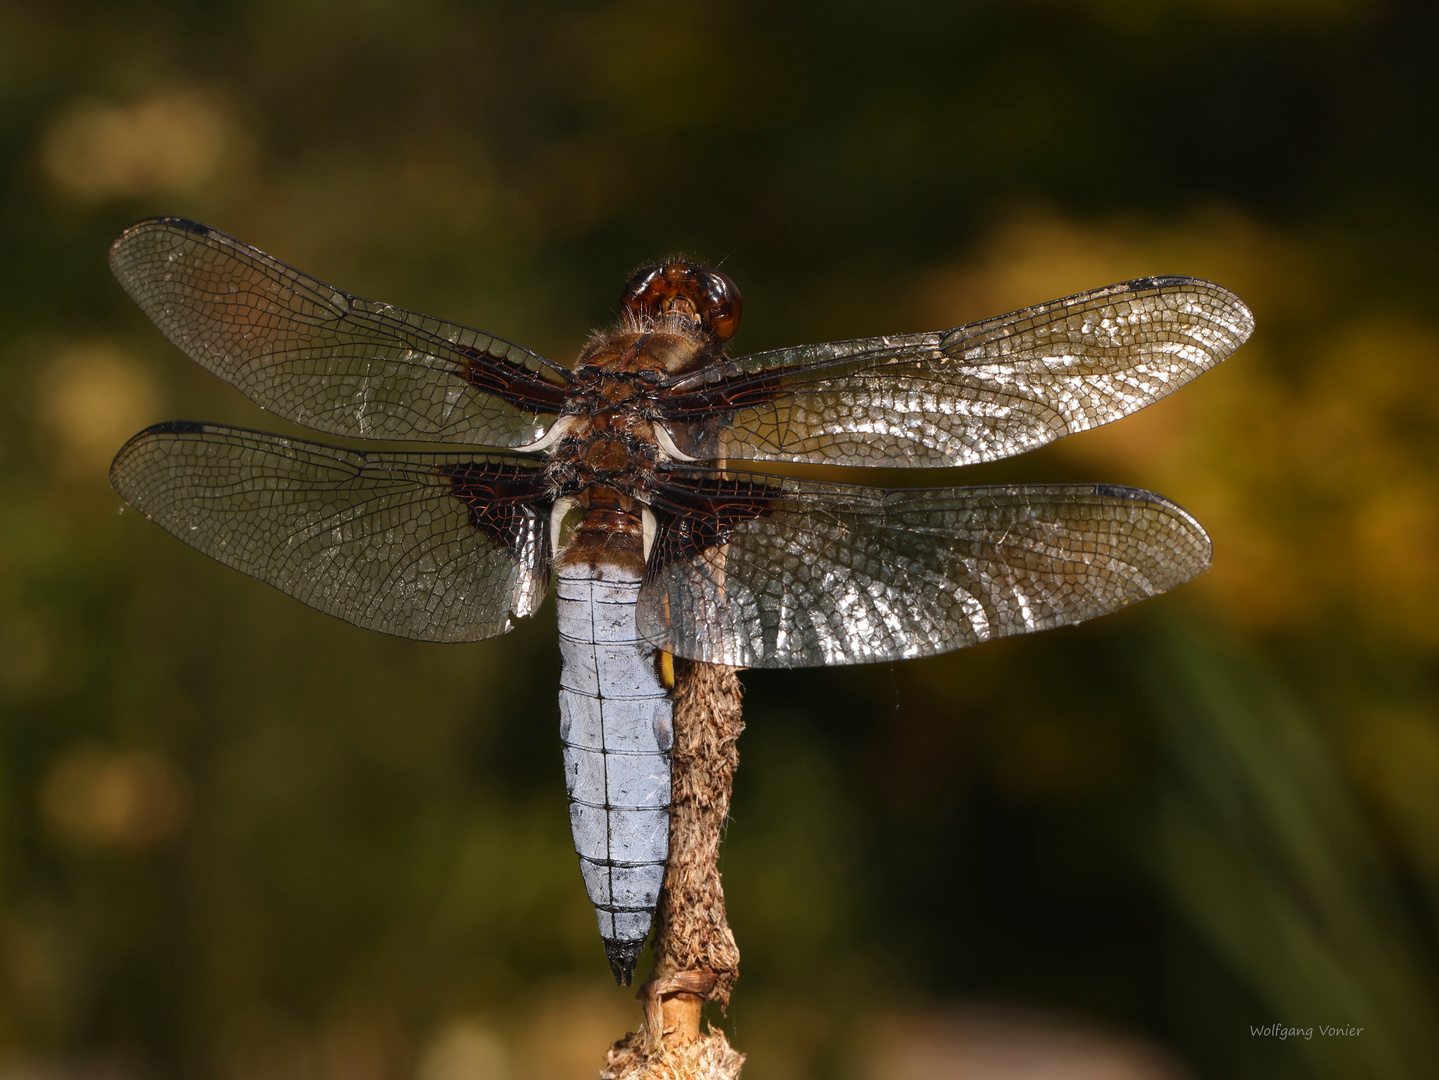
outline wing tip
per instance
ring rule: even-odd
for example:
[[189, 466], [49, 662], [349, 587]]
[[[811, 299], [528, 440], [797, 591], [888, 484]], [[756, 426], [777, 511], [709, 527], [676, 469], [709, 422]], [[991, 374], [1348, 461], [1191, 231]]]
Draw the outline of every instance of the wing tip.
[[113, 274], [122, 284], [126, 284], [128, 275], [125, 257], [130, 247], [138, 238], [162, 229], [178, 230], [206, 238], [217, 231], [208, 226], [185, 217], [162, 215], [141, 220], [124, 229], [110, 247], [109, 264]]
[[122, 241], [127, 237], [161, 227], [174, 228], [206, 237], [215, 231], [212, 227], [185, 217], [173, 215], [159, 215], [141, 220], [124, 229], [116, 243]]
[[1093, 486], [1093, 492], [1097, 497], [1150, 503], [1162, 510], [1167, 516], [1176, 521], [1177, 525], [1194, 544], [1198, 567], [1190, 574], [1174, 584], [1179, 584], [1207, 571], [1211, 567], [1213, 547], [1212, 540], [1207, 531], [1195, 516], [1169, 498], [1144, 489], [1112, 484], [1098, 483]]
[[1132, 291], [1177, 289], [1182, 288], [1206, 290], [1216, 294], [1222, 303], [1222, 309], [1228, 317], [1228, 326], [1233, 336], [1233, 343], [1223, 356], [1228, 355], [1246, 342], [1253, 332], [1255, 321], [1252, 310], [1236, 293], [1224, 286], [1206, 279], [1187, 275], [1155, 275], [1122, 283], [1123, 287]]
[[124, 443], [113, 459], [109, 471], [109, 482], [114, 490], [133, 505], [133, 501], [127, 493], [123, 467], [136, 448], [158, 436], [200, 434], [209, 429], [210, 425], [201, 422], [185, 420], [169, 420], [152, 425], [137, 433]]

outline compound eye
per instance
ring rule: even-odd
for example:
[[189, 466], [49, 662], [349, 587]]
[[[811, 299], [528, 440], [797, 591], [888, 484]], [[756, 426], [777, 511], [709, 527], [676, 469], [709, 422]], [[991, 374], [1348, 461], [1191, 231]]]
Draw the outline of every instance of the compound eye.
[[704, 322], [717, 339], [723, 341], [729, 339], [738, 330], [742, 315], [743, 301], [737, 286], [729, 277], [720, 271], [707, 268], [695, 268], [694, 273], [698, 287], [696, 305]]
[[664, 275], [666, 268], [663, 264], [654, 264], [635, 271], [627, 281], [622, 291], [621, 302], [626, 311], [637, 317], [652, 318], [658, 314], [665, 289]]

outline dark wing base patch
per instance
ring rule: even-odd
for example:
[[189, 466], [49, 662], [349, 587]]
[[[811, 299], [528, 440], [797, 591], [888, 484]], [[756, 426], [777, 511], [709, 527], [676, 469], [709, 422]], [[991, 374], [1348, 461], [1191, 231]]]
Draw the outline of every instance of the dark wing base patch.
[[533, 467], [473, 461], [437, 465], [437, 472], [450, 480], [451, 494], [468, 508], [470, 521], [474, 528], [508, 551], [513, 558], [520, 559], [536, 538], [545, 539], [549, 499], [543, 473]]
[[651, 504], [656, 520], [656, 538], [647, 564], [651, 576], [676, 563], [687, 562], [725, 544], [736, 527], [742, 523], [769, 516], [776, 499], [783, 497], [784, 491], [759, 481], [717, 476], [688, 478], [672, 473], [658, 482]]
[[453, 352], [464, 358], [463, 377], [473, 387], [508, 403], [523, 411], [536, 414], [558, 414], [563, 410], [569, 395], [568, 389], [539, 377], [497, 352], [457, 343]]

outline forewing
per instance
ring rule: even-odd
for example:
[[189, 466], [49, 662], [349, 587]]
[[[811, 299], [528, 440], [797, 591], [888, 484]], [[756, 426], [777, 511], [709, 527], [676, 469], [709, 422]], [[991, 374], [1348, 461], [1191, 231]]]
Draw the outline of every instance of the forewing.
[[111, 484], [131, 505], [189, 545], [320, 610], [362, 627], [415, 639], [452, 642], [484, 639], [510, 630], [512, 616], [530, 615], [543, 600], [548, 584], [548, 501], [541, 470], [523, 456], [372, 455], [221, 426], [179, 422], [152, 426], [125, 444], [111, 468]]
[[936, 654], [990, 639], [1077, 623], [1163, 592], [1208, 568], [1211, 544], [1200, 524], [1174, 504], [1145, 490], [1101, 485], [1020, 486], [895, 491], [698, 472], [663, 483], [652, 504], [658, 526], [639, 603], [639, 627], [647, 639], [681, 656], [729, 666], [780, 667], [861, 663]]
[[563, 405], [570, 376], [564, 369], [504, 339], [416, 313], [348, 295], [216, 230], [180, 218], [155, 218], [130, 227], [111, 247], [110, 267], [131, 297], [173, 343], [198, 363], [287, 420], [338, 435], [374, 439], [447, 441], [498, 446], [520, 446], [542, 435]]
[[863, 466], [955, 466], [1006, 457], [1125, 416], [1161, 398], [1224, 359], [1248, 338], [1254, 317], [1239, 298], [1220, 286], [1188, 277], [1156, 277], [1122, 283], [947, 331], [856, 340], [759, 353], [715, 366], [673, 383], [665, 410], [681, 448], [698, 456], [708, 415], [722, 428], [720, 456]]

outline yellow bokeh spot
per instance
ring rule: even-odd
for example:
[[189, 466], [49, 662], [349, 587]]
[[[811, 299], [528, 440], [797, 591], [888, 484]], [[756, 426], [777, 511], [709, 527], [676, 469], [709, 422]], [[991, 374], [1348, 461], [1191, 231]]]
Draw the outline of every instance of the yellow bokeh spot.
[[112, 752], [94, 744], [82, 743], [63, 753], [47, 775], [40, 792], [41, 809], [52, 828], [67, 840], [141, 848], [158, 842], [173, 834], [182, 823], [189, 805], [182, 784], [172, 768], [162, 758], [145, 751]]
[[160, 396], [153, 380], [139, 363], [119, 348], [105, 341], [75, 345], [59, 353], [39, 379], [39, 415], [49, 438], [45, 444], [58, 471], [69, 479], [103, 478], [109, 462], [124, 441], [142, 427], [160, 418]]
[[221, 112], [198, 95], [181, 91], [161, 93], [126, 107], [92, 100], [78, 102], [55, 118], [44, 135], [41, 147], [41, 160], [48, 177], [67, 195], [85, 201], [193, 191], [214, 177], [235, 143], [233, 127]]

